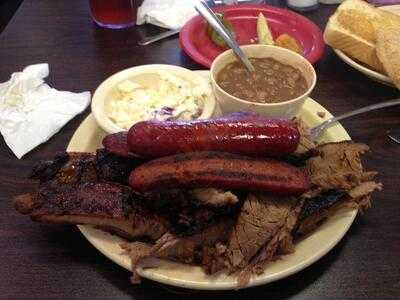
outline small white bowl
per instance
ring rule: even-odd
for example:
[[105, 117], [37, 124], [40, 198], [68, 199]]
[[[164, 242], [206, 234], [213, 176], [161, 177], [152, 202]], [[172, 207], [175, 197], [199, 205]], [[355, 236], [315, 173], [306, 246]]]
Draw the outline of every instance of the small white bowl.
[[305, 78], [307, 83], [308, 88], [306, 92], [297, 98], [282, 102], [274, 103], [262, 103], [252, 102], [238, 98], [225, 92], [217, 83], [216, 79], [219, 72], [228, 64], [237, 60], [232, 50], [228, 50], [220, 54], [213, 62], [211, 68], [211, 82], [215, 96], [220, 105], [223, 114], [240, 111], [252, 111], [266, 116], [275, 117], [281, 117], [292, 118], [298, 114], [305, 101], [315, 86], [317, 77], [313, 66], [302, 56], [290, 50], [275, 46], [261, 45], [249, 45], [240, 47], [249, 58], [272, 58], [280, 62], [291, 66], [299, 70]]
[[[126, 130], [119, 127], [108, 117], [107, 112], [108, 107], [107, 102], [112, 98], [118, 84], [126, 80], [131, 80], [140, 84], [145, 87], [151, 87], [158, 84], [159, 77], [156, 73], [158, 70], [167, 71], [185, 80], [190, 82], [193, 86], [204, 85], [208, 84], [203, 77], [190, 70], [178, 66], [158, 64], [151, 65], [145, 65], [129, 68], [119, 72], [111, 76], [104, 81], [100, 85], [96, 90], [92, 98], [91, 106], [92, 112], [99, 126], [108, 133], [114, 133]], [[217, 110], [217, 106], [215, 98], [211, 92], [204, 104], [203, 110], [199, 118], [202, 119], [211, 118]]]

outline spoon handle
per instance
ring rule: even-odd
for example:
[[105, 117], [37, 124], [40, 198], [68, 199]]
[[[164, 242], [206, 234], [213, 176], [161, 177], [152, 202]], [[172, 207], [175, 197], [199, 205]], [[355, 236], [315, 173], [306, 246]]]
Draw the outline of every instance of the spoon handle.
[[199, 1], [195, 3], [195, 8], [199, 14], [203, 16], [210, 25], [225, 41], [241, 60], [250, 72], [254, 72], [254, 68], [250, 61], [236, 42], [231, 34], [225, 27], [216, 15], [204, 1]]

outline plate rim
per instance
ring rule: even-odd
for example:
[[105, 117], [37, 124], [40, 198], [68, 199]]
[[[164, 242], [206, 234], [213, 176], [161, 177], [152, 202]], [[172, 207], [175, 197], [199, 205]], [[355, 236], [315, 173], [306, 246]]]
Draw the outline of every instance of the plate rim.
[[[325, 245], [311, 256], [290, 267], [276, 273], [273, 273], [266, 277], [261, 275], [252, 277], [246, 288], [270, 283], [292, 275], [306, 268], [324, 256], [340, 242], [351, 226], [357, 214], [357, 209], [346, 210], [347, 223], [344, 224], [341, 232], [331, 241], [329, 245]], [[187, 288], [197, 290], [231, 290], [238, 289], [237, 282], [232, 283], [230, 280], [226, 282], [222, 281], [211, 284], [208, 282], [191, 281], [186, 279], [168, 277], [157, 272], [157, 268], [147, 269], [138, 268], [138, 274], [143, 277], [160, 283], [183, 288]], [[106, 234], [108, 241], [112, 243], [117, 242], [120, 238], [105, 233], [88, 225], [78, 225], [77, 227], [86, 239], [100, 252], [112, 261], [125, 269], [130, 270], [130, 262], [128, 267], [123, 261], [122, 250], [121, 253], [111, 253], [107, 250], [103, 240], [96, 237], [93, 232], [101, 235]], [[92, 114], [89, 114], [76, 130], [68, 145], [67, 150], [74, 147], [76, 137], [80, 128], [88, 124], [93, 127], [99, 128], [94, 119]], [[325, 118], [329, 118], [332, 114], [317, 102], [310, 98], [308, 98], [305, 105], [314, 106], [317, 111], [322, 111], [326, 112]], [[334, 126], [341, 131], [341, 139], [351, 139], [347, 132], [340, 123]], [[203, 76], [208, 76], [209, 71], [196, 71]], [[308, 113], [313, 113], [313, 111], [305, 111]]]
[[[315, 64], [323, 55], [326, 47], [321, 29], [312, 21], [306, 17], [290, 10], [265, 4], [241, 4], [234, 6], [217, 6], [214, 10], [218, 12], [233, 11], [237, 11], [242, 9], [267, 10], [291, 16], [293, 18], [299, 19], [306, 23], [311, 30], [312, 34], [315, 38], [313, 47], [310, 55], [307, 59], [311, 64]], [[200, 53], [194, 45], [190, 42], [189, 34], [191, 27], [201, 19], [201, 16], [195, 16], [188, 21], [187, 21], [180, 31], [179, 38], [179, 42], [182, 50], [193, 60], [199, 64], [204, 66], [210, 68], [212, 61]]]
[[393, 81], [387, 76], [374, 70], [367, 67], [359, 63], [354, 60], [349, 56], [342, 51], [336, 48], [332, 48], [333, 50], [341, 60], [354, 69], [367, 76], [374, 80], [386, 83], [392, 86], [393, 85], [394, 87]]

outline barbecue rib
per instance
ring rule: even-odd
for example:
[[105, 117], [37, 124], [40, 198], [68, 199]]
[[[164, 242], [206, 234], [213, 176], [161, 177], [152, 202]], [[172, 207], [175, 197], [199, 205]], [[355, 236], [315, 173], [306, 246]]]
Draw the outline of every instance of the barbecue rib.
[[140, 162], [132, 158], [122, 158], [109, 153], [103, 149], [99, 149], [95, 155], [91, 153], [67, 152], [57, 154], [53, 160], [39, 162], [34, 168], [30, 177], [40, 181], [38, 192], [32, 195], [22, 195], [15, 198], [15, 207], [21, 214], [29, 214], [34, 221], [61, 224], [88, 224], [96, 226], [129, 239], [140, 237], [146, 237], [155, 241], [168, 230], [168, 222], [145, 208], [132, 203], [135, 198], [130, 188], [119, 183], [126, 183], [131, 169]]
[[[76, 197], [75, 193], [79, 193], [82, 188], [88, 190], [89, 186], [82, 183], [96, 183], [97, 187], [106, 189], [98, 197], [114, 197], [108, 189], [110, 184], [115, 186], [117, 182], [125, 183], [132, 168], [140, 162], [138, 159], [120, 157], [110, 153], [103, 149], [99, 149], [95, 155], [88, 153], [63, 153], [56, 155], [53, 160], [39, 162], [34, 168], [31, 177], [41, 181], [39, 191], [46, 193], [41, 202], [41, 207], [48, 205], [53, 199], [47, 194], [54, 196], [58, 194], [61, 202], [68, 206], [64, 214], [69, 216], [60, 216], [60, 212], [52, 206], [46, 213], [44, 217], [37, 218], [38, 210], [30, 212], [33, 219], [44, 222], [49, 219], [53, 222], [60, 222], [76, 224], [86, 224], [101, 225], [108, 230], [130, 238], [140, 235], [157, 238], [153, 230], [153, 226], [157, 231], [160, 227], [158, 219], [163, 219], [162, 224], [168, 224], [172, 232], [178, 232], [186, 234], [193, 234], [200, 231], [216, 222], [222, 215], [226, 215], [231, 212], [230, 206], [237, 204], [239, 200], [233, 193], [211, 188], [185, 191], [181, 190], [168, 190], [161, 194], [153, 193], [141, 194], [131, 193], [129, 197], [134, 199], [136, 210], [140, 208], [147, 212], [152, 211], [150, 219], [150, 226], [141, 223], [139, 219], [140, 214], [136, 214], [133, 221], [138, 223], [134, 230], [139, 230], [132, 232], [131, 220], [124, 219], [112, 220], [113, 224], [118, 223], [119, 231], [107, 225], [110, 220], [101, 220], [92, 211], [86, 211], [84, 216], [69, 209], [67, 195], [70, 194], [72, 198]], [[97, 194], [95, 190], [91, 195], [89, 191], [87, 198]], [[149, 232], [140, 232], [140, 228], [144, 228]], [[20, 199], [20, 212], [23, 205]], [[107, 209], [106, 205], [98, 211]], [[65, 200], [60, 199], [65, 196]], [[166, 229], [161, 226], [162, 230]]]
[[114, 183], [94, 183], [88, 182], [75, 184], [57, 185], [53, 183], [45, 184], [41, 185], [38, 192], [34, 195], [22, 195], [15, 198], [15, 206], [16, 210], [23, 214], [29, 214], [33, 221], [60, 224], [87, 224], [98, 226], [127, 238], [147, 237], [154, 240], [158, 239], [167, 229], [167, 222], [150, 212], [141, 207], [132, 206], [132, 195], [129, 187], [124, 186]]

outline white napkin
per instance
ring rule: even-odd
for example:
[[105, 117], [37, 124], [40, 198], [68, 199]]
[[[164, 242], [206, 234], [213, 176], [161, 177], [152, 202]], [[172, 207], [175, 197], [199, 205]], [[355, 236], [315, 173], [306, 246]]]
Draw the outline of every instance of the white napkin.
[[169, 29], [179, 29], [190, 19], [197, 14], [194, 8], [194, 3], [199, 0], [144, 0], [142, 4], [139, 8], [137, 14], [137, 24], [141, 25], [145, 23], [149, 23], [158, 26]]
[[0, 84], [0, 131], [3, 136], [5, 141], [17, 157], [20, 158], [28, 152], [47, 140], [56, 133], [69, 121], [75, 116], [85, 110], [90, 102], [90, 92], [76, 93], [65, 91], [59, 91], [44, 83], [44, 79], [49, 75], [49, 68], [48, 64], [37, 64], [26, 67], [22, 72], [13, 73], [10, 80]]

